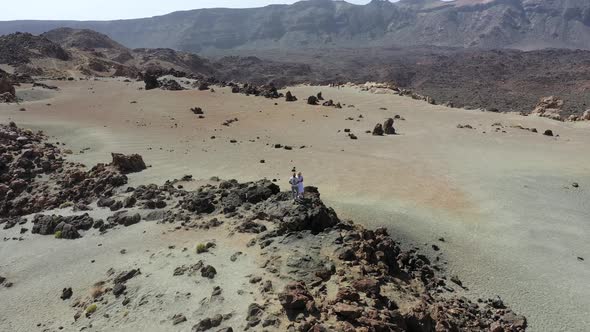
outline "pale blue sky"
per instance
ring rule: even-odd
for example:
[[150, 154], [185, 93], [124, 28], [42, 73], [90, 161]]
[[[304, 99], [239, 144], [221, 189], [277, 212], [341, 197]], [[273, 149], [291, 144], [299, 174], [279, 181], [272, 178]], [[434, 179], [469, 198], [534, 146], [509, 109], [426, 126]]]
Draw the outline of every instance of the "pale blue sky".
[[[105, 20], [146, 17], [165, 14], [175, 11], [202, 8], [222, 7], [243, 8], [264, 6], [269, 4], [294, 3], [294, 0], [168, 0], [3, 0], [0, 6], [0, 21], [30, 19], [57, 20]], [[347, 2], [358, 4], [366, 4], [371, 0], [347, 0]]]

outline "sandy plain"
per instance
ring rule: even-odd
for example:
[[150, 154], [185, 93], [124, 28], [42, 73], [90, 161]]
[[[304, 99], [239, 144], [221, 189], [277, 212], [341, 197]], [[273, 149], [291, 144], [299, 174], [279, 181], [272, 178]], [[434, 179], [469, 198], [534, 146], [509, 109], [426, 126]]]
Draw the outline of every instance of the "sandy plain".
[[[384, 226], [403, 243], [428, 251], [433, 242], [440, 246], [448, 262], [449, 273], [459, 275], [468, 289], [467, 295], [473, 298], [499, 296], [516, 311], [528, 317], [531, 331], [587, 331], [590, 325], [590, 265], [590, 124], [558, 122], [542, 118], [445, 108], [394, 95], [369, 93], [357, 89], [301, 86], [288, 88], [300, 100], [293, 103], [231, 93], [230, 89], [214, 87], [216, 91], [142, 91], [140, 82], [124, 82], [120, 80], [46, 82], [61, 87], [58, 92], [21, 87], [18, 93], [28, 100], [19, 105], [0, 105], [1, 122], [14, 121], [20, 126], [41, 130], [74, 151], [69, 159], [89, 165], [110, 161], [110, 152], [139, 153], [152, 168], [130, 176], [130, 184], [157, 183], [191, 174], [198, 179], [207, 179], [213, 176], [244, 181], [263, 178], [276, 179], [285, 190], [290, 170], [295, 167], [304, 173], [306, 185], [318, 186], [326, 203], [334, 208], [339, 215], [371, 227]], [[43, 262], [48, 259], [44, 248], [51, 247], [55, 257], [70, 257], [64, 268], [70, 270], [68, 281], [89, 253], [83, 247], [76, 249], [52, 242], [29, 247], [18, 242], [0, 242], [0, 269], [10, 271], [20, 285], [7, 291], [0, 301], [0, 317], [22, 312], [48, 295], [38, 286], [46, 281], [64, 278], [63, 269]], [[367, 133], [375, 124], [397, 114], [404, 118], [394, 123], [399, 135], [379, 137]], [[306, 97], [321, 91], [325, 98], [344, 104], [343, 109], [305, 105]], [[172, 239], [151, 238], [131, 245], [137, 252], [167, 246]], [[133, 234], [120, 234], [112, 239], [113, 247], [128, 246]], [[30, 323], [4, 321], [15, 330], [29, 328]], [[190, 107], [202, 107], [206, 118], [200, 119], [190, 111]], [[100, 252], [105, 261], [117, 250]], [[239, 120], [226, 127], [221, 123], [234, 117]], [[275, 144], [292, 146], [293, 150], [275, 149]], [[538, 128], [539, 134], [512, 127]], [[559, 138], [540, 134], [550, 128]], [[343, 130], [348, 129], [359, 138], [351, 140]], [[475, 129], [458, 129], [457, 124], [470, 125]], [[99, 240], [88, 236], [88, 248]], [[90, 278], [92, 273], [84, 273], [81, 278]]]

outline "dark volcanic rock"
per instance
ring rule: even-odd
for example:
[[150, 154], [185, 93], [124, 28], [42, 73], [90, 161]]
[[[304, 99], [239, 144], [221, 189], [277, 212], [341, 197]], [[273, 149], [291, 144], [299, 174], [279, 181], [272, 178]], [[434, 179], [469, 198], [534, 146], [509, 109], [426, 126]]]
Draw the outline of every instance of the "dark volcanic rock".
[[112, 290], [113, 294], [117, 297], [118, 297], [125, 292], [127, 286], [122, 283], [118, 283], [116, 284], [115, 284]]
[[43, 215], [36, 215], [33, 219], [33, 227], [31, 231], [33, 234], [50, 235], [55, 235], [59, 232], [59, 238], [70, 239], [75, 239], [81, 237], [77, 230], [88, 230], [93, 226], [94, 220], [87, 214], [76, 216]]
[[372, 132], [372, 135], [377, 136], [382, 136], [384, 135], [384, 131], [382, 126], [379, 122], [374, 128]]
[[55, 231], [55, 236], [59, 238], [68, 239], [76, 239], [80, 237], [80, 234], [78, 233], [78, 229], [73, 225], [69, 223], [63, 222], [61, 222], [56, 226]]
[[394, 122], [395, 121], [391, 118], [389, 118], [384, 122], [383, 126], [383, 130], [384, 134], [391, 135], [395, 135], [396, 133], [396, 132], [393, 126]]
[[124, 213], [118, 213], [113, 216], [109, 217], [107, 220], [115, 224], [117, 224], [125, 226], [130, 226], [139, 223], [141, 220], [141, 215], [138, 213], [132, 214], [128, 214], [123, 211], [119, 211]]
[[261, 322], [261, 318], [264, 313], [264, 307], [256, 303], [253, 303], [249, 305], [246, 319], [248, 323], [248, 326], [252, 327], [257, 325]]
[[59, 297], [63, 300], [65, 300], [70, 299], [73, 294], [72, 288], [64, 288], [62, 291], [62, 295]]
[[211, 213], [215, 210], [215, 206], [213, 203], [214, 198], [215, 198], [213, 194], [206, 192], [195, 192], [197, 193], [192, 193], [186, 196], [181, 203], [183, 208], [188, 210], [192, 212], [201, 213]]
[[101, 197], [97, 202], [97, 206], [100, 207], [111, 207], [114, 203], [115, 205], [115, 201], [113, 198], [107, 197]]
[[141, 156], [137, 154], [127, 155], [122, 154], [118, 153], [111, 153], [112, 157], [112, 165], [125, 174], [128, 173], [139, 172], [147, 168]]
[[141, 273], [139, 269], [131, 269], [133, 270], [125, 271], [121, 272], [114, 280], [113, 283], [116, 284], [123, 284], [130, 279], [133, 278]]
[[312, 105], [318, 105], [319, 103], [318, 98], [315, 96], [310, 96], [307, 101], [307, 104]]
[[316, 305], [314, 299], [311, 295], [307, 290], [304, 283], [300, 282], [293, 282], [288, 284], [287, 284], [282, 292], [278, 294], [279, 301], [283, 307], [288, 313], [299, 312], [307, 312], [312, 313], [316, 311]]
[[285, 101], [288, 102], [292, 102], [297, 101], [297, 99], [294, 95], [293, 97], [292, 93], [289, 91], [288, 90], [285, 96]]
[[146, 73], [144, 76], [145, 90], [150, 90], [155, 89], [160, 87], [160, 82], [158, 81], [158, 77], [153, 73]]
[[211, 265], [207, 265], [201, 269], [201, 276], [206, 278], [213, 279], [217, 273], [216, 269], [212, 266]]
[[162, 79], [164, 80], [160, 81], [159, 87], [164, 90], [176, 91], [185, 90], [176, 80], [170, 79]]
[[198, 115], [202, 115], [204, 114], [203, 110], [199, 107], [194, 107], [196, 108], [191, 108], [191, 110], [194, 114]]
[[339, 220], [333, 209], [326, 207], [320, 199], [318, 194], [311, 192], [306, 192], [306, 198], [299, 204], [293, 204], [288, 198], [288, 194], [286, 200], [268, 200], [262, 203], [257, 209], [264, 213], [268, 219], [277, 221], [279, 234], [295, 231], [310, 230], [315, 233], [318, 233], [337, 224]]

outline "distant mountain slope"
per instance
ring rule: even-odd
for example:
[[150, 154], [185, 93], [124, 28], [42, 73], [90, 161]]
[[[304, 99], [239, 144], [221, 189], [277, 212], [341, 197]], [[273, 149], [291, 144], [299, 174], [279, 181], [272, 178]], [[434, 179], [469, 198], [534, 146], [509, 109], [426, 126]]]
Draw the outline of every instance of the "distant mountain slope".
[[127, 48], [116, 42], [106, 35], [90, 30], [86, 29], [58, 28], [44, 33], [40, 35], [66, 48], [77, 48], [82, 49], [101, 48], [124, 51]]
[[167, 48], [145, 48], [129, 49], [113, 41], [106, 35], [87, 29], [58, 28], [37, 36], [29, 33], [17, 33], [0, 36], [0, 65], [8, 65], [14, 73], [19, 75], [42, 76], [59, 78], [77, 74], [81, 76], [99, 77], [122, 76], [133, 78], [141, 77], [141, 72], [150, 71], [161, 73], [170, 73], [181, 76], [190, 75], [216, 78], [227, 81], [235, 80], [260, 84], [273, 83], [279, 85], [295, 82], [317, 81], [323, 74], [312, 72], [309, 65], [288, 62], [278, 62], [251, 57], [226, 57], [213, 61], [188, 52], [177, 51]]
[[562, 115], [579, 114], [586, 111], [590, 102], [590, 51], [578, 50], [551, 49], [525, 52], [517, 50], [491, 50], [433, 47], [392, 47], [327, 49], [309, 48], [287, 51], [283, 49], [241, 50], [242, 56], [231, 56], [213, 60], [190, 53], [163, 48], [150, 49], [146, 48], [129, 49], [111, 40], [105, 35], [88, 30], [59, 29], [37, 36], [26, 33], [17, 33], [0, 37], [0, 65], [6, 66], [14, 74], [57, 78], [70, 77], [124, 76], [131, 78], [141, 78], [141, 73], [148, 70], [182, 76], [182, 71], [188, 75], [214, 77], [223, 81], [233, 81], [282, 86], [300, 83], [322, 84], [351, 82], [362, 83], [369, 81], [387, 82], [433, 98], [439, 103], [452, 104], [460, 107], [496, 109], [502, 111], [530, 112], [541, 97], [556, 95], [565, 101]]
[[123, 45], [133, 48], [168, 48], [196, 52], [221, 53], [229, 49], [292, 49], [302, 47], [359, 47], [425, 45], [464, 47], [537, 49], [546, 47], [590, 49], [590, 1], [584, 0], [459, 0], [448, 2], [437, 0], [405, 0], [395, 3], [382, 0], [374, 0], [366, 5], [353, 5], [343, 1], [311, 0], [288, 5], [273, 5], [261, 8], [245, 9], [206, 9], [178, 12], [151, 18], [99, 22], [53, 21], [22, 21], [0, 22], [0, 35], [19, 31], [39, 34], [58, 27], [87, 28], [106, 34]]
[[15, 34], [0, 36], [0, 64], [7, 64], [15, 66], [29, 62], [33, 59], [44, 58], [52, 58], [62, 60], [69, 60], [70, 56], [66, 50], [59, 45], [54, 43], [46, 38], [25, 33], [15, 33]]

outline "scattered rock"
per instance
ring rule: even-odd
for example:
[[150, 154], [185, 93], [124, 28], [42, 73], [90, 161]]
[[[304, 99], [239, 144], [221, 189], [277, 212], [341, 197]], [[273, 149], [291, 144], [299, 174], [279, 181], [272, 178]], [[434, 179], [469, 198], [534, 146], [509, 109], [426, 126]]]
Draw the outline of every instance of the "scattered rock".
[[182, 314], [175, 314], [172, 318], [172, 323], [173, 325], [177, 325], [187, 321], [186, 317]]
[[316, 311], [316, 307], [315, 302], [313, 298], [306, 288], [304, 282], [292, 282], [287, 284], [282, 292], [278, 294], [279, 301], [283, 307], [288, 313], [301, 312], [307, 312], [312, 313]]
[[286, 96], [285, 94], [285, 98], [286, 102], [292, 102], [297, 101], [297, 98], [296, 97], [292, 95], [290, 91], [287, 91]]
[[213, 279], [217, 273], [216, 269], [212, 266], [211, 265], [207, 265], [201, 269], [201, 276], [206, 278]]
[[463, 287], [463, 285], [461, 281], [457, 275], [452, 275], [454, 276], [451, 276], [450, 280], [454, 283], [461, 287]]
[[115, 284], [112, 290], [113, 294], [117, 297], [118, 297], [126, 290], [126, 286], [122, 283], [118, 283], [116, 284]]
[[140, 270], [138, 269], [133, 269], [131, 270], [122, 272], [113, 280], [114, 284], [124, 284], [125, 282], [138, 275], [141, 274]]
[[372, 135], [377, 136], [382, 136], [384, 135], [384, 131], [381, 123], [377, 123], [372, 132]]
[[264, 312], [264, 308], [260, 305], [256, 303], [253, 303], [249, 305], [246, 318], [249, 327], [253, 327], [257, 325], [261, 322], [261, 318]]
[[396, 132], [393, 126], [394, 122], [395, 121], [391, 118], [389, 118], [384, 122], [383, 127], [384, 134], [389, 135], [395, 135], [396, 133]]
[[474, 129], [471, 125], [467, 124], [467, 125], [458, 124], [457, 127], [457, 128], [462, 129]]
[[[71, 298], [73, 294], [72, 288], [64, 288], [62, 291], [62, 295], [59, 297], [63, 300], [66, 300]], [[1, 281], [0, 283], [1, 285]]]

